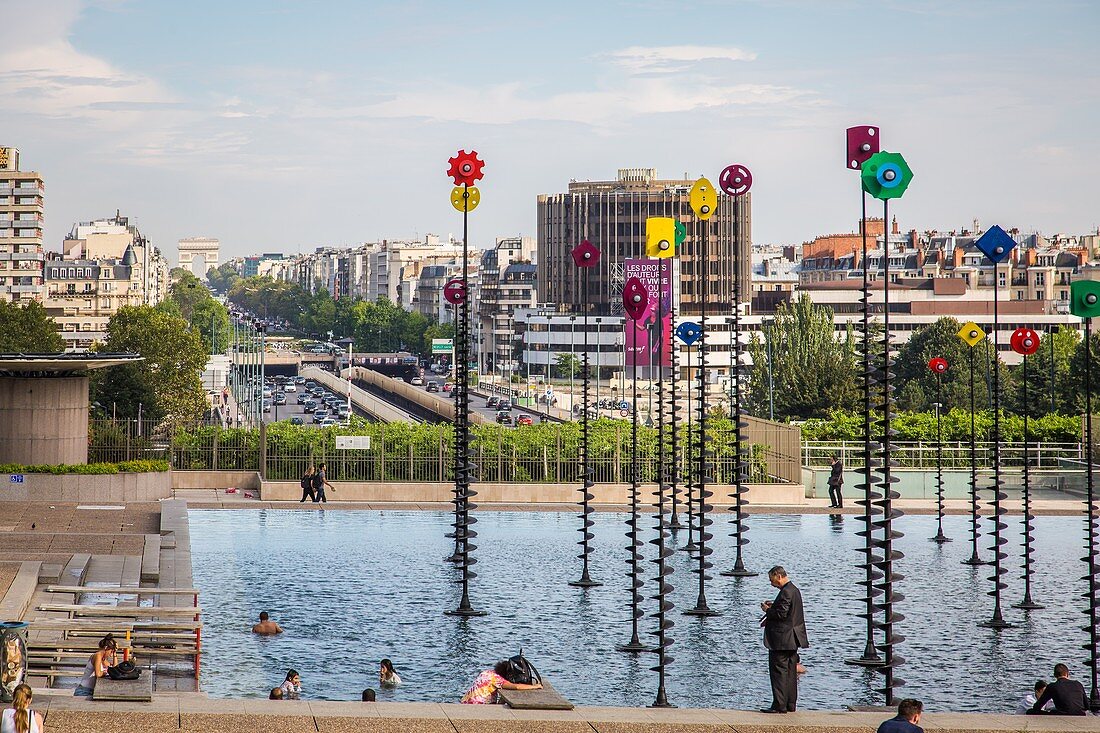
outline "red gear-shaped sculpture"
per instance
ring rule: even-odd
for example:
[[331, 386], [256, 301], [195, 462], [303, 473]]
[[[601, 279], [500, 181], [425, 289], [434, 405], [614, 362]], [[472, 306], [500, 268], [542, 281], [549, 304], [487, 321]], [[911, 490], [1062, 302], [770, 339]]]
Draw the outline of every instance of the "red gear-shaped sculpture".
[[1017, 353], [1024, 355], [1032, 355], [1038, 351], [1040, 344], [1040, 337], [1038, 333], [1028, 328], [1022, 327], [1015, 330], [1011, 337], [1010, 343], [1013, 350]]
[[483, 177], [484, 162], [478, 158], [477, 152], [472, 150], [468, 153], [461, 149], [455, 156], [449, 159], [450, 167], [447, 174], [452, 177], [456, 186], [472, 186]]

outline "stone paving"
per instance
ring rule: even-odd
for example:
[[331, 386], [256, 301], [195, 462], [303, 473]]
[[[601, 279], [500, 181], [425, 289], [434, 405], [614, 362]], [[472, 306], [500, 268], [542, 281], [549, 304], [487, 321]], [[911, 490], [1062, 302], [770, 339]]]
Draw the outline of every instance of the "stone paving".
[[[145, 733], [190, 730], [212, 733], [350, 733], [354, 731], [406, 733], [676, 733], [873, 733], [879, 723], [892, 714], [836, 711], [804, 711], [779, 717], [746, 711], [699, 709], [667, 709], [580, 707], [570, 711], [519, 711], [500, 706], [469, 706], [428, 703], [378, 703], [246, 700], [216, 700], [193, 694], [159, 695], [150, 703], [108, 703], [49, 695], [36, 696], [34, 707], [45, 714], [46, 729], [51, 733], [128, 733], [137, 729]], [[975, 733], [1021, 731], [1100, 731], [1100, 717], [1067, 718], [937, 713], [925, 714], [921, 727], [930, 732]]]

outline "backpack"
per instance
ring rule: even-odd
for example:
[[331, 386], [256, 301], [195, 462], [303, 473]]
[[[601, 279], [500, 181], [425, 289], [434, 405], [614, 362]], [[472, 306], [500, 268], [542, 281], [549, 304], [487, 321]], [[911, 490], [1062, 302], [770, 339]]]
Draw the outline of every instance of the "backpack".
[[140, 678], [141, 670], [131, 661], [127, 660], [119, 663], [118, 665], [109, 667], [107, 669], [108, 676], [113, 680], [135, 680]]
[[312, 488], [312, 476], [307, 474], [302, 477], [300, 484], [301, 488], [307, 490]]
[[507, 660], [508, 666], [508, 673], [504, 675], [507, 680], [514, 684], [532, 684], [541, 683], [541, 676], [536, 669], [523, 655], [521, 649], [518, 655], [512, 657]]

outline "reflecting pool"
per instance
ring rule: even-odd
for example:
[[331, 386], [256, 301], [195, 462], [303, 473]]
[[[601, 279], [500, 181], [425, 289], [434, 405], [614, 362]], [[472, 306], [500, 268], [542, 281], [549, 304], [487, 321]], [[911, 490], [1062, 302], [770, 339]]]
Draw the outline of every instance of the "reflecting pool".
[[[474, 606], [489, 611], [488, 617], [463, 620], [441, 614], [457, 605], [456, 569], [442, 559], [451, 553], [449, 515], [432, 511], [280, 510], [190, 510], [193, 570], [204, 610], [202, 689], [213, 697], [265, 697], [291, 666], [301, 672], [304, 698], [357, 701], [364, 687], [378, 688], [378, 660], [391, 657], [405, 683], [397, 690], [379, 690], [379, 700], [455, 702], [478, 672], [521, 649], [558, 690], [577, 704], [641, 706], [652, 703], [655, 687], [651, 653], [633, 657], [613, 649], [629, 640], [624, 514], [595, 514], [592, 575], [605, 585], [583, 591], [566, 585], [579, 574], [575, 515], [538, 512], [479, 512], [477, 564], [471, 595]], [[907, 535], [895, 544], [907, 556], [899, 562], [903, 643], [898, 649], [907, 662], [898, 675], [908, 681], [900, 695], [920, 697], [929, 709], [1011, 711], [1036, 678], [1049, 678], [1054, 662], [1065, 661], [1077, 678], [1084, 678], [1082, 570], [1083, 519], [1045, 516], [1036, 520], [1034, 599], [1048, 607], [1026, 614], [1009, 606], [1022, 598], [1019, 561], [1020, 518], [1008, 517], [1010, 537], [1005, 616], [1019, 626], [999, 632], [975, 626], [991, 615], [989, 568], [961, 565], [968, 555], [967, 517], [947, 517], [944, 531], [956, 541], [942, 546], [927, 541], [935, 532], [934, 516], [906, 516], [894, 525]], [[826, 709], [881, 702], [878, 675], [843, 663], [844, 658], [861, 654], [864, 644], [857, 570], [860, 524], [853, 516], [763, 515], [751, 517], [746, 561], [759, 577], [738, 579], [716, 576], [707, 589], [709, 604], [724, 615], [703, 620], [679, 614], [696, 601], [697, 583], [687, 552], [674, 555], [674, 661], [669, 667], [669, 700], [680, 707], [757, 708], [770, 703], [765, 651], [762, 646], [758, 603], [775, 595], [763, 572], [773, 564], [784, 564], [804, 596], [811, 647], [801, 654], [808, 673], [801, 678], [799, 707]], [[732, 566], [732, 544], [723, 521], [715, 525], [715, 572]], [[259, 612], [266, 609], [287, 633], [263, 639], [248, 633]], [[644, 538], [653, 537], [652, 517], [646, 516]], [[684, 529], [675, 538], [677, 548], [688, 542]], [[654, 628], [647, 615], [642, 631]]]

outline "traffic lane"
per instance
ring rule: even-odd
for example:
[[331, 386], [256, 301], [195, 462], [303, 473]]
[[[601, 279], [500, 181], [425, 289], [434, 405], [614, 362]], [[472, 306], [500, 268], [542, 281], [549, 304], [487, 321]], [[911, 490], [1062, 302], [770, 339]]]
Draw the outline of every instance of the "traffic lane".
[[[299, 392], [286, 393], [287, 405], [271, 405], [271, 411], [263, 413], [264, 422], [269, 423], [288, 420], [295, 416], [303, 418], [303, 423], [309, 425], [313, 424], [313, 414], [305, 411], [304, 406], [297, 404], [297, 396], [303, 393], [299, 384]], [[320, 404], [320, 400], [327, 396], [332, 395], [341, 398], [341, 403], [346, 404], [348, 396], [326, 390], [324, 394], [317, 397], [309, 396]], [[323, 407], [320, 409], [329, 409]]]
[[[486, 402], [489, 396], [471, 390], [469, 397], [469, 407], [471, 412], [479, 415], [489, 422], [495, 423], [498, 410], [487, 406]], [[513, 423], [505, 427], [515, 427], [515, 419], [522, 414], [529, 415], [536, 424], [544, 420], [550, 421], [554, 418], [547, 418], [545, 413], [517, 405], [513, 403], [511, 412], [513, 419]], [[434, 393], [442, 395], [447, 393]]]

